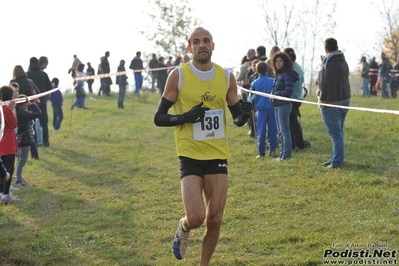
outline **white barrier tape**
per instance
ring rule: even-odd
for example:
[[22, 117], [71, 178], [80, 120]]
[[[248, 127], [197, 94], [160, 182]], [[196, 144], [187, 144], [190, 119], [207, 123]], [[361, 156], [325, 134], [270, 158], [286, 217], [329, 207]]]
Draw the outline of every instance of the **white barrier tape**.
[[[10, 102], [11, 101], [0, 101], [0, 140], [2, 139], [4, 132], [5, 123], [2, 121], [4, 121], [3, 106], [4, 105], [8, 106]], [[60, 90], [60, 88], [56, 88], [49, 91], [27, 97], [30, 101], [50, 94], [58, 90]], [[18, 98], [14, 100], [16, 104], [25, 102], [25, 99], [23, 98]]]
[[[30, 100], [36, 99], [50, 94], [58, 90], [60, 90], [60, 88], [54, 88], [56, 89], [49, 90], [49, 91], [34, 95], [26, 97]], [[16, 104], [25, 102], [25, 99], [23, 98], [18, 98], [14, 100]], [[4, 101], [0, 104], [9, 106], [7, 105], [11, 102], [9, 101]]]
[[241, 90], [249, 92], [252, 94], [256, 94], [261, 96], [270, 98], [275, 99], [293, 102], [298, 102], [302, 103], [315, 105], [320, 106], [325, 106], [338, 108], [347, 109], [357, 110], [362, 111], [366, 111], [378, 113], [390, 114], [399, 115], [399, 111], [391, 110], [379, 109], [367, 108], [359, 107], [343, 106], [330, 104], [300, 100], [289, 98], [274, 95], [261, 92], [253, 91], [240, 87], [239, 87]]
[[170, 69], [176, 68], [176, 66], [169, 66], [171, 67], [155, 68], [146, 68], [137, 70], [125, 71], [113, 73], [109, 73], [93, 75], [81, 77], [77, 77], [73, 79], [78, 80], [88, 80], [98, 78], [105, 78], [113, 76], [117, 76], [126, 74], [130, 73], [141, 72], [143, 71], [148, 72], [161, 70]]

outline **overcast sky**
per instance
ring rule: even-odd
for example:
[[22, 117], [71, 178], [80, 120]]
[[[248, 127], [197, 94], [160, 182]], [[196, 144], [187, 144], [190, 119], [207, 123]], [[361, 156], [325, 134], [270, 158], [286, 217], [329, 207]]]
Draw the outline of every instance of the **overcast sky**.
[[[129, 64], [138, 50], [147, 54], [153, 52], [150, 44], [138, 31], [144, 23], [148, 23], [147, 11], [149, 7], [145, 1], [132, 1], [114, 0], [110, 2], [104, 2], [88, 0], [56, 0], [21, 0], [17, 1], [1, 0], [0, 9], [4, 12], [0, 18], [0, 34], [2, 55], [0, 65], [0, 84], [7, 84], [12, 77], [12, 71], [15, 65], [21, 64], [27, 71], [30, 56], [47, 56], [50, 64], [46, 70], [50, 78], [59, 77], [61, 86], [70, 86], [71, 79], [67, 72], [71, 65], [74, 53], [85, 63], [90, 61], [95, 69], [106, 50], [111, 52], [110, 60], [111, 71], [115, 71], [119, 62], [122, 58]], [[248, 48], [255, 48], [259, 45], [265, 45], [268, 52], [272, 45], [265, 43], [260, 43], [254, 36], [259, 35], [255, 22], [252, 28], [247, 23], [254, 19], [253, 15], [259, 7], [258, 0], [233, 1], [227, 0], [189, 0], [199, 18], [203, 20], [203, 26], [209, 29], [213, 35], [215, 44], [213, 61], [225, 67], [237, 66]], [[374, 55], [378, 57], [380, 51], [372, 51], [378, 32], [384, 27], [376, 5], [382, 0], [337, 0], [336, 27], [334, 36], [338, 41], [339, 48], [343, 50], [352, 69], [357, 67], [358, 60], [364, 51]], [[325, 54], [321, 43], [318, 53]], [[149, 58], [143, 58], [145, 65]]]

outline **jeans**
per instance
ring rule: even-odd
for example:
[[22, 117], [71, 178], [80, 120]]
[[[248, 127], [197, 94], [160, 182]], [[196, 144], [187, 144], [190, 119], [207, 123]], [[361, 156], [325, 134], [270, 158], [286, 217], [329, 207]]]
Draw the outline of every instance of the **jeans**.
[[388, 91], [388, 83], [386, 79], [385, 81], [383, 77], [381, 77], [380, 80], [381, 85], [382, 97], [385, 98], [390, 98]]
[[362, 82], [362, 97], [369, 97], [371, 96], [370, 91], [368, 87], [369, 79], [364, 77], [362, 79], [363, 84]]
[[292, 142], [289, 123], [290, 125], [290, 115], [292, 108], [292, 103], [290, 102], [286, 104], [279, 106], [275, 106], [275, 114], [277, 123], [278, 133], [281, 139], [281, 148], [280, 159], [286, 159], [291, 157], [292, 147]]
[[265, 144], [266, 136], [266, 132], [268, 136], [269, 148], [269, 153], [275, 151], [277, 144], [277, 127], [275, 115], [274, 113], [266, 113], [258, 112], [256, 118], [257, 129], [258, 135], [257, 143], [258, 149], [258, 154], [261, 155], [265, 155], [266, 146]]
[[38, 117], [35, 121], [35, 125], [34, 129], [35, 129], [36, 142], [37, 146], [41, 146], [43, 143], [42, 130], [41, 123]]
[[71, 108], [72, 109], [76, 106], [80, 107], [81, 108], [85, 108], [84, 103], [85, 98], [83, 97], [78, 97], [72, 105]]
[[30, 146], [24, 146], [22, 147], [18, 147], [17, 157], [16, 168], [16, 181], [22, 181], [22, 172], [26, 162], [27, 161], [30, 149]]
[[[331, 157], [329, 161], [332, 166], [342, 166], [344, 161], [345, 148], [344, 145], [344, 124], [346, 116], [348, 112], [348, 109], [332, 107], [325, 106], [325, 107], [321, 109], [321, 113], [323, 120], [325, 124], [326, 130], [332, 141], [333, 148]], [[336, 104], [342, 106], [349, 106], [351, 100], [346, 100]]]
[[138, 94], [139, 94], [140, 90], [142, 86], [143, 80], [142, 74], [140, 72], [136, 72], [134, 73], [135, 85], [135, 92], [133, 93]]
[[119, 85], [119, 89], [118, 102], [118, 108], [124, 108], [124, 104], [123, 104], [126, 91], [126, 85]]
[[55, 130], [59, 130], [61, 125], [62, 119], [63, 121], [63, 112], [62, 107], [54, 107], [53, 105], [53, 127]]

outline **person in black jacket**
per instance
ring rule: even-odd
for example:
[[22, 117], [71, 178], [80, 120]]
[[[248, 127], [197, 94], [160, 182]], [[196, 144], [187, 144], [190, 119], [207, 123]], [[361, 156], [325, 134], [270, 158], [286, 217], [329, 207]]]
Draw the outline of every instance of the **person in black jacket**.
[[[93, 67], [92, 67], [90, 62], [88, 62], [87, 65], [86, 76], [93, 76], [95, 75], [95, 71]], [[89, 78], [91, 79], [87, 79], [86, 81], [88, 85], [89, 93], [93, 93], [92, 85], [94, 82], [94, 78]]]
[[41, 115], [41, 111], [39, 107], [35, 104], [29, 101], [26, 95], [20, 94], [17, 99], [25, 99], [25, 101], [17, 104], [16, 109], [17, 118], [18, 124], [17, 139], [18, 147], [16, 169], [16, 184], [24, 186], [26, 182], [22, 175], [23, 168], [27, 160], [29, 153], [31, 145], [35, 142], [33, 134], [33, 128], [34, 120]]
[[126, 72], [125, 67], [125, 61], [123, 60], [121, 60], [119, 65], [117, 69], [118, 74], [116, 77], [116, 83], [119, 87], [118, 102], [118, 108], [123, 109], [124, 109], [124, 99], [126, 91], [127, 84], [128, 84], [127, 80], [128, 78], [125, 72]]
[[134, 72], [135, 85], [135, 89], [134, 93], [136, 96], [139, 95], [140, 90], [142, 86], [143, 80], [142, 73], [141, 73], [143, 69], [144, 71], [143, 62], [140, 57], [141, 57], [141, 53], [139, 50], [137, 53], [136, 51], [136, 55], [134, 58], [131, 62], [129, 69], [132, 69]]
[[321, 111], [321, 115], [325, 124], [326, 130], [332, 141], [333, 148], [331, 158], [322, 164], [328, 168], [338, 168], [343, 166], [345, 153], [344, 136], [344, 124], [348, 109], [346, 107], [350, 105], [351, 94], [349, 80], [349, 68], [344, 55], [338, 48], [337, 41], [332, 38], [325, 39], [325, 48], [326, 56], [324, 56], [322, 60], [323, 66], [319, 73], [316, 83], [319, 87], [316, 93], [320, 103], [325, 103], [331, 105], [337, 105], [337, 107], [333, 107], [322, 105], [320, 105]]
[[[105, 96], [110, 96], [110, 87], [112, 84], [112, 80], [110, 76], [106, 77], [101, 78], [102, 87], [103, 87], [102, 89]], [[111, 52], [107, 51], [101, 61], [101, 66], [102, 74], [109, 74], [110, 72], [110, 67], [108, 59], [109, 55], [110, 57], [110, 53]]]
[[[32, 80], [37, 87], [41, 94], [42, 93], [52, 90], [52, 86], [50, 80], [48, 76], [45, 72], [40, 69], [38, 60], [35, 56], [30, 59], [30, 64], [29, 68], [27, 72], [28, 77]], [[50, 146], [49, 140], [48, 125], [48, 121], [47, 106], [48, 94], [39, 98], [40, 102], [39, 107], [41, 111], [41, 114], [39, 118], [43, 133], [43, 144], [46, 148]]]
[[376, 88], [375, 88], [378, 77], [379, 67], [378, 62], [377, 64], [376, 59], [377, 58], [373, 57], [369, 64], [370, 71], [369, 74], [370, 90], [370, 94], [374, 96], [378, 95], [377, 94]]

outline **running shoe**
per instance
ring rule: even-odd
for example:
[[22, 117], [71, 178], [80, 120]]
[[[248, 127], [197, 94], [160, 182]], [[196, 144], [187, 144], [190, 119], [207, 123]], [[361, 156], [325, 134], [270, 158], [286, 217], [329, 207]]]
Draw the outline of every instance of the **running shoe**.
[[179, 223], [176, 233], [173, 243], [173, 248], [174, 256], [179, 260], [183, 259], [186, 252], [187, 247], [188, 243], [188, 239], [190, 234], [190, 232], [184, 232], [182, 223], [184, 218], [182, 218]]

